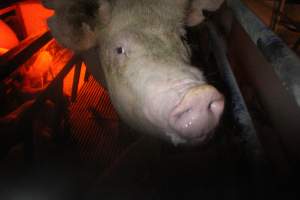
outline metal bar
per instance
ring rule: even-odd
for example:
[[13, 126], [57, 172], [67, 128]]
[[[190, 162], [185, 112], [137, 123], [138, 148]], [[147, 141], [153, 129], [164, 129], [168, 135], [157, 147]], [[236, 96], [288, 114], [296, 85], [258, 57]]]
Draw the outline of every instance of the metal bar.
[[100, 60], [98, 55], [98, 51], [97, 48], [92, 48], [82, 53], [82, 57], [86, 66], [86, 67], [89, 72], [101, 86], [107, 89], [107, 84], [105, 78], [104, 72], [102, 68]]
[[280, 78], [282, 85], [291, 96], [292, 95], [300, 108], [300, 60], [298, 56], [279, 38], [258, 19], [240, 0], [227, 0], [227, 4], [232, 10], [236, 18], [245, 30], [252, 40], [259, 48], [265, 57], [272, 65], [278, 77]]
[[[230, 58], [231, 65], [240, 80], [239, 84], [246, 84], [253, 88], [254, 94], [264, 113], [259, 113], [265, 115], [267, 113], [270, 123], [265, 124], [265, 121], [257, 123], [257, 133], [266, 155], [274, 167], [277, 175], [282, 178], [288, 177], [290, 169], [285, 150], [278, 131], [273, 125], [274, 121], [272, 118], [278, 117], [277, 111], [276, 107], [281, 106], [280, 111], [284, 112], [286, 103], [289, 107], [289, 102], [294, 100], [292, 99], [281, 85], [280, 81], [272, 67], [264, 58], [238, 22], [233, 19], [232, 22], [232, 29], [225, 37], [230, 38], [227, 40], [228, 48], [228, 54]], [[283, 117], [282, 123], [279, 118], [276, 122], [276, 126], [286, 126], [285, 112], [281, 117]], [[296, 103], [294, 102], [294, 106], [298, 109]], [[254, 102], [248, 102], [250, 105]]]
[[72, 88], [71, 101], [74, 102], [75, 102], [77, 95], [79, 82], [82, 63], [81, 64], [80, 62], [76, 64], [75, 68], [73, 81]]
[[[65, 101], [64, 97], [63, 88], [64, 83], [63, 79], [60, 79], [56, 87], [56, 91], [52, 90], [53, 95], [50, 95], [56, 99], [54, 99], [55, 105], [55, 120], [53, 129], [54, 131], [54, 137], [58, 142], [60, 137], [61, 139], [62, 137], [62, 131], [60, 130], [62, 119], [62, 114], [65, 110]], [[77, 65], [76, 63], [75, 67]]]
[[89, 69], [86, 69], [84, 77], [84, 81], [87, 82], [89, 80], [90, 74], [88, 70]]
[[[255, 45], [239, 23], [234, 21], [229, 41], [230, 53], [240, 69], [250, 82], [255, 90], [257, 97], [266, 113], [271, 126], [274, 128], [274, 134], [279, 136], [286, 155], [292, 161], [300, 160], [300, 125], [299, 121], [300, 117], [300, 109], [294, 99], [287, 92], [273, 68], [259, 51]], [[278, 145], [278, 149], [283, 148]]]
[[52, 91], [56, 91], [56, 90], [60, 83], [70, 71], [74, 66], [77, 62], [81, 62], [81, 58], [79, 56], [75, 55], [74, 55], [64, 67], [57, 75], [53, 80], [48, 86], [43, 93], [42, 93], [37, 97], [37, 101], [43, 101], [45, 100], [47, 96], [51, 95]]
[[273, 9], [272, 16], [271, 20], [270, 27], [273, 31], [277, 31], [277, 27], [278, 23], [280, 20], [280, 13], [282, 13], [284, 9], [286, 1], [287, 0], [274, 0], [273, 5]]
[[[53, 100], [56, 100], [59, 104], [63, 97], [63, 80], [65, 76], [69, 73], [72, 68], [77, 62], [81, 62], [81, 60], [79, 56], [74, 55], [48, 86], [36, 99], [34, 103], [31, 108], [27, 111], [27, 113], [31, 113], [27, 118], [27, 119], [31, 119], [31, 117], [29, 116], [33, 116], [34, 111], [36, 111], [47, 99], [51, 94], [57, 94], [51, 96], [57, 98]], [[24, 134], [24, 151], [25, 161], [29, 164], [33, 165], [35, 161], [34, 152], [35, 146], [34, 141], [34, 137], [32, 129], [32, 124], [28, 121], [29, 122], [24, 124], [25, 129], [20, 131], [25, 131]], [[57, 124], [55, 125], [58, 125], [58, 121]]]
[[238, 125], [241, 130], [241, 134], [242, 142], [245, 147], [247, 156], [249, 161], [254, 165], [259, 165], [264, 159], [263, 150], [259, 141], [257, 135], [254, 125], [250, 116], [246, 105], [239, 88], [233, 73], [231, 69], [230, 64], [226, 55], [227, 54], [226, 50], [226, 46], [224, 42], [219, 35], [216, 29], [212, 23], [207, 23], [208, 28], [214, 51], [213, 52], [220, 72], [223, 80], [225, 81], [230, 91], [232, 101], [231, 101], [233, 109], [232, 112], [234, 116], [234, 119]]
[[36, 38], [32, 39], [28, 41], [24, 41], [23, 45], [21, 45], [3, 55], [0, 60], [0, 81], [4, 80], [6, 78], [20, 66], [23, 64], [30, 58], [40, 49], [48, 42], [52, 39], [52, 36], [49, 30], [41, 35]]
[[276, 30], [276, 26], [278, 19], [278, 14], [279, 14], [278, 10], [279, 4], [279, 0], [274, 0], [273, 3], [273, 7], [271, 19], [270, 24], [270, 30], [271, 28], [274, 32]]
[[0, 20], [2, 16], [3, 15], [4, 15], [10, 12], [11, 12], [15, 11], [16, 7], [15, 5], [11, 5], [13, 6], [6, 7], [0, 10]]

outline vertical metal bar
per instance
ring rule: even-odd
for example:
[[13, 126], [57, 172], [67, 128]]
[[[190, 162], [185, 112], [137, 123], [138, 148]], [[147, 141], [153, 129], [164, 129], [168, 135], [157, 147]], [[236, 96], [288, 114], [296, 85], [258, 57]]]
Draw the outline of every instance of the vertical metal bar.
[[242, 81], [250, 85], [254, 89], [256, 98], [265, 116], [265, 119], [262, 124], [258, 122], [258, 128], [259, 136], [263, 145], [268, 158], [276, 165], [275, 167], [278, 175], [287, 177], [288, 171], [287, 149], [284, 147], [287, 146], [289, 150], [298, 145], [296, 132], [300, 127], [295, 127], [295, 125], [299, 123], [289, 118], [289, 116], [295, 118], [300, 117], [297, 113], [298, 106], [288, 94], [283, 87], [278, 77], [270, 64], [266, 60], [241, 26], [236, 20], [233, 20], [232, 28], [228, 39], [228, 52], [230, 56], [230, 60], [236, 70], [243, 76]]
[[277, 31], [277, 27], [278, 23], [280, 20], [280, 13], [282, 13], [284, 9], [286, 1], [287, 0], [274, 0], [273, 3], [273, 10], [271, 20], [270, 27], [272, 30], [276, 32]]
[[[35, 162], [35, 142], [34, 133], [32, 125], [32, 117], [38, 108], [45, 102], [47, 98], [51, 97], [57, 104], [62, 103], [60, 107], [58, 106], [56, 111], [62, 111], [62, 108], [65, 103], [63, 95], [63, 78], [67, 75], [74, 65], [76, 63], [80, 60], [78, 56], [73, 56], [64, 67], [50, 84], [37, 98], [32, 106], [25, 114], [24, 118], [26, 119], [21, 125], [19, 132], [22, 136], [24, 143], [24, 161], [30, 168]], [[57, 120], [54, 128], [54, 132], [58, 134], [60, 123], [61, 118], [59, 118], [60, 114], [57, 114]]]
[[80, 76], [81, 69], [82, 63], [81, 61], [77, 63], [76, 62], [75, 69], [75, 70], [73, 78], [72, 90], [71, 99], [72, 102], [76, 102], [75, 101], [77, 97], [78, 88]]
[[281, 80], [282, 84], [288, 93], [294, 98], [300, 108], [300, 60], [298, 56], [275, 34], [269, 29], [239, 0], [227, 0], [227, 4], [232, 10], [236, 18], [243, 27], [249, 36], [252, 40], [258, 47], [261, 51], [265, 57], [272, 65], [277, 75]]
[[101, 84], [106, 90], [107, 88], [107, 84], [105, 80], [105, 75], [103, 70], [101, 64], [99, 57], [97, 48], [92, 48], [82, 53], [82, 55], [81, 55], [86, 65], [87, 69], [92, 76], [93, 74], [93, 76], [97, 82]]
[[218, 67], [223, 79], [227, 84], [230, 90], [231, 95], [232, 99], [233, 109], [233, 114], [235, 119], [239, 126], [242, 130], [241, 136], [246, 148], [246, 152], [248, 153], [248, 158], [251, 163], [255, 164], [255, 165], [263, 160], [263, 151], [260, 143], [257, 137], [257, 134], [253, 123], [239, 88], [232, 71], [228, 60], [226, 56], [226, 47], [224, 42], [218, 34], [215, 27], [212, 23], [207, 23], [207, 27], [208, 27], [214, 51], [214, 56], [215, 56]]
[[273, 7], [271, 19], [270, 24], [270, 29], [274, 31], [276, 30], [276, 26], [278, 17], [278, 10], [279, 4], [279, 0], [274, 0], [273, 3]]
[[84, 77], [84, 81], [87, 82], [90, 76], [90, 73], [86, 67], [86, 69]]

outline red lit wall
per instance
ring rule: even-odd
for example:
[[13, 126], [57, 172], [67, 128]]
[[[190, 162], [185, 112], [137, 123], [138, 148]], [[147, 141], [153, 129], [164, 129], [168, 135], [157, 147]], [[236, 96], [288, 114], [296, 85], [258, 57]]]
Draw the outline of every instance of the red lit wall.
[[18, 45], [19, 44], [19, 40], [18, 40], [16, 35], [6, 23], [1, 20], [0, 21], [0, 55], [4, 53], [8, 50]]
[[30, 1], [26, 1], [18, 4], [18, 8], [23, 20], [25, 31], [27, 35], [27, 36], [36, 34], [47, 29], [47, 18], [53, 15], [53, 11], [45, 8], [41, 5], [40, 1], [34, 0]]

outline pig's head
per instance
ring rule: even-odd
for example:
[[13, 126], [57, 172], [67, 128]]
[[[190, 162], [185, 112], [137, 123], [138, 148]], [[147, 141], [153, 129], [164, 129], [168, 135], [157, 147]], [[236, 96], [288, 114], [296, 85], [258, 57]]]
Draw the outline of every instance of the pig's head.
[[66, 0], [54, 2], [47, 5], [56, 10], [56, 15], [49, 20], [49, 25], [54, 36], [61, 44], [76, 51], [83, 51], [94, 46], [98, 48], [98, 54], [101, 61], [106, 80], [108, 90], [113, 104], [122, 119], [134, 128], [142, 132], [154, 134], [171, 140], [174, 144], [202, 142], [211, 137], [214, 130], [218, 124], [224, 108], [224, 98], [213, 86], [207, 84], [201, 71], [190, 65], [188, 51], [180, 38], [184, 36], [183, 26], [188, 2], [184, 0], [154, 0], [150, 1], [142, 0], [114, 0], [110, 1], [102, 0]]

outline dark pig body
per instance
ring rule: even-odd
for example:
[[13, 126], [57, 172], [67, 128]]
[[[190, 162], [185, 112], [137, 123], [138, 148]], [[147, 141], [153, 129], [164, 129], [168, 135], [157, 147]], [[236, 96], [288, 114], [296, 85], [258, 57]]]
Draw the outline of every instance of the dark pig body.
[[[184, 23], [194, 25], [200, 23], [203, 18], [195, 16], [195, 12], [191, 12], [192, 16], [188, 12], [198, 5], [197, 9], [211, 8], [211, 1], [207, 0], [201, 2], [182, 0], [113, 0], [109, 1], [103, 0], [67, 0], [60, 1], [45, 2], [46, 6], [55, 9], [56, 13], [49, 21], [49, 25], [54, 36], [61, 44], [76, 51], [83, 51], [93, 47], [97, 47], [107, 86], [112, 102], [122, 119], [130, 125], [141, 132], [150, 133], [170, 140], [175, 144], [192, 144], [202, 142], [211, 137], [213, 131], [218, 124], [224, 107], [224, 98], [213, 86], [207, 84], [201, 71], [190, 65], [190, 59], [188, 55], [188, 50], [181, 40], [184, 35]], [[100, 69], [91, 69], [95, 76], [99, 78]], [[221, 1], [214, 1], [217, 9]]]

